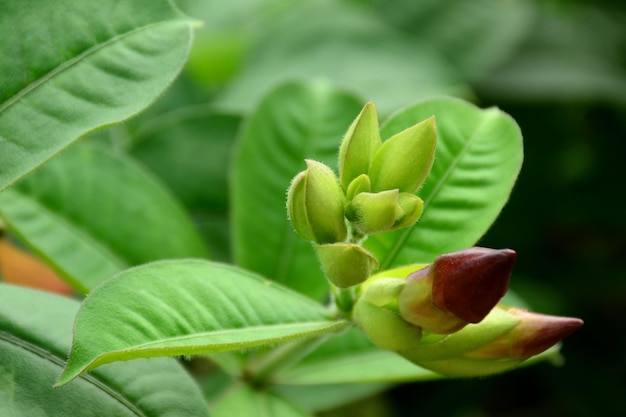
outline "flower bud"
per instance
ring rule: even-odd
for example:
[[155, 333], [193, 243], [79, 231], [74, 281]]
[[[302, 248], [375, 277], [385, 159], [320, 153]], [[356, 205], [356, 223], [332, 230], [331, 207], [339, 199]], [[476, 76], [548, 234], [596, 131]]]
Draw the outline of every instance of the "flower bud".
[[401, 208], [403, 214], [397, 219], [393, 226], [392, 230], [411, 226], [417, 222], [422, 215], [424, 204], [423, 200], [414, 194], [406, 193], [400, 193], [398, 197], [398, 204]]
[[296, 176], [292, 182], [288, 192], [287, 207], [289, 218], [296, 232], [306, 240], [312, 240], [318, 243], [331, 243], [343, 241], [347, 238], [347, 229], [344, 217], [344, 202], [343, 193], [334, 172], [327, 166], [319, 162], [306, 159], [307, 169]]
[[507, 312], [518, 319], [519, 323], [509, 332], [488, 344], [464, 356], [471, 358], [492, 359], [525, 359], [538, 354], [548, 349], [578, 329], [583, 325], [583, 321], [577, 318], [553, 316], [530, 312], [519, 308], [507, 308]]
[[398, 302], [400, 313], [404, 319], [428, 332], [440, 334], [449, 334], [459, 330], [469, 323], [478, 323], [491, 311], [505, 293], [516, 256], [513, 250], [498, 250], [483, 248], [472, 248], [440, 256], [432, 264], [407, 276], [405, 287], [399, 297]]
[[[425, 349], [421, 346], [410, 354], [404, 356], [421, 366], [447, 376], [460, 377], [468, 377], [481, 376], [503, 372], [515, 368], [527, 359], [544, 352], [575, 331], [583, 325], [582, 320], [576, 318], [552, 316], [529, 312], [518, 308], [508, 308], [496, 307], [485, 320], [478, 324], [469, 326], [457, 333], [446, 337], [446, 341], [451, 342], [453, 338], [465, 334], [465, 339], [472, 340], [472, 335], [466, 333], [466, 329], [481, 331], [488, 322], [495, 322], [489, 318], [499, 314], [499, 321], [504, 322], [514, 320], [515, 324], [499, 336], [478, 347], [486, 339], [465, 346], [466, 352], [447, 356], [423, 354]], [[463, 344], [463, 340], [456, 340], [456, 344]], [[436, 344], [423, 346], [432, 346], [435, 351]]]
[[351, 201], [354, 197], [360, 193], [365, 192], [371, 192], [371, 182], [367, 174], [362, 174], [355, 178], [348, 186], [346, 193], [346, 197], [348, 201]]
[[406, 322], [398, 315], [396, 306], [397, 298], [404, 285], [404, 280], [399, 278], [389, 278], [383, 277], [372, 281], [368, 280], [369, 285], [365, 287], [354, 308], [352, 317], [356, 325], [363, 330], [374, 344], [381, 348], [396, 351], [413, 348], [418, 344], [422, 336], [421, 329]]
[[389, 231], [412, 225], [418, 220], [422, 213], [423, 209], [423, 201], [418, 197], [412, 194], [406, 193], [399, 193], [398, 190], [389, 190], [376, 193], [362, 192], [356, 195], [346, 207], [346, 216], [353, 224], [356, 230], [361, 234], [366, 235]]
[[354, 121], [348, 130], [340, 146], [339, 155], [339, 160], [340, 182], [345, 191], [348, 186], [354, 179], [360, 175], [368, 173], [375, 152], [381, 144], [379, 128], [375, 105], [370, 102], [365, 105], [361, 112]]
[[383, 142], [375, 154], [369, 170], [369, 175], [372, 182], [372, 191], [377, 192], [387, 190], [397, 189], [401, 192], [415, 193], [425, 180], [433, 164], [436, 144], [436, 136], [435, 119], [432, 117], [400, 132]]
[[368, 251], [358, 244], [346, 243], [333, 243], [335, 244], [316, 245], [315, 248], [323, 272], [328, 279], [336, 286], [340, 288], [347, 288], [361, 283], [370, 277], [372, 271], [378, 268], [378, 260]]
[[398, 218], [402, 217], [403, 213], [402, 209], [398, 203], [399, 190], [390, 190], [377, 193], [367, 193], [363, 192], [356, 195], [346, 208], [346, 217], [351, 221], [358, 232], [364, 235], [377, 233], [387, 231], [391, 229]]

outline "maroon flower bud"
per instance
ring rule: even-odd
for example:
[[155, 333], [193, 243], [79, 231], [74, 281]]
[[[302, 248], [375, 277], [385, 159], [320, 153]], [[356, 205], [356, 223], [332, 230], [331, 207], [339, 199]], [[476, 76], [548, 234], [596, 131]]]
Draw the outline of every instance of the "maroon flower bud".
[[433, 291], [433, 301], [438, 308], [451, 313], [469, 323], [478, 323], [483, 319], [506, 293], [510, 277], [516, 257], [515, 251], [508, 249], [499, 250], [476, 247], [439, 256], [433, 265], [434, 272]]
[[519, 319], [519, 323], [511, 331], [477, 350], [464, 355], [467, 357], [485, 359], [525, 359], [538, 354], [548, 349], [578, 329], [583, 325], [583, 321], [577, 318], [554, 316], [530, 312], [519, 308], [508, 308], [507, 312]]
[[405, 286], [399, 297], [398, 304], [400, 313], [405, 320], [431, 333], [445, 334], [454, 333], [470, 323], [478, 323], [491, 311], [506, 292], [510, 276], [516, 256], [515, 252], [509, 249], [499, 250], [477, 247], [439, 256], [433, 264], [411, 274], [406, 279]]

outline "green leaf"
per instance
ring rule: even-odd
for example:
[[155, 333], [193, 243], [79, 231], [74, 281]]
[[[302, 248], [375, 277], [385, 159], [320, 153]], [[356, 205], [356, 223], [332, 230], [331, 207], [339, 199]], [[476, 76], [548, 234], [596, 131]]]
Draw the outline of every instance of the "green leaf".
[[189, 355], [235, 350], [288, 341], [292, 339], [341, 330], [347, 323], [337, 321], [324, 306], [261, 277], [234, 267], [201, 260], [174, 260], [148, 264], [122, 272], [93, 291], [83, 304], [76, 317], [73, 344], [67, 367], [57, 384], [64, 385], [83, 371], [109, 362], [143, 357]]
[[299, 386], [307, 385], [395, 382], [439, 379], [441, 376], [431, 371], [418, 367], [395, 353], [380, 349], [373, 345], [362, 332], [352, 327], [346, 332], [335, 335], [296, 365], [281, 372], [274, 376], [273, 380], [278, 384]]
[[228, 221], [228, 177], [234, 144], [234, 139], [241, 120], [239, 116], [219, 113], [203, 105], [183, 108], [160, 115], [142, 125], [137, 131], [131, 132], [132, 140], [128, 151], [159, 176], [180, 200], [191, 214], [198, 229], [209, 247], [213, 259], [230, 263], [230, 237]]
[[191, 22], [167, 1], [143, 0], [124, 2], [105, 0], [95, 2], [67, 0], [44, 2], [33, 0], [0, 0], [0, 8], [3, 18], [0, 22], [0, 165], [0, 190], [4, 189], [52, 157], [82, 135], [101, 126], [121, 121], [145, 108], [171, 83], [184, 63], [191, 41]]
[[381, 392], [390, 387], [390, 383], [354, 383], [356, 384], [308, 385], [282, 385], [273, 387], [272, 392], [278, 393], [289, 400], [302, 409], [312, 413], [334, 409], [344, 405], [371, 397]]
[[127, 267], [165, 258], [206, 257], [206, 252], [200, 239], [180, 205], [162, 185], [131, 159], [114, 154], [102, 148], [82, 143], [72, 147], [14, 188], [0, 192], [0, 215], [11, 230], [48, 261], [59, 274], [79, 291], [88, 292], [101, 282]]
[[29, 289], [0, 284], [0, 415], [16, 417], [63, 416], [164, 416], [171, 417], [183, 415], [196, 416], [207, 416], [207, 408], [199, 388], [177, 361], [170, 358], [160, 358], [146, 359], [124, 364], [111, 364], [79, 378], [71, 385], [56, 390], [51, 387], [63, 368], [67, 351], [70, 347], [72, 322], [79, 305], [77, 301]]
[[[288, 80], [295, 80], [317, 78], [327, 79], [334, 85], [352, 92], [374, 102], [381, 114], [386, 114], [395, 109], [421, 99], [440, 94], [469, 95], [468, 89], [459, 73], [442, 58], [439, 53], [428, 45], [428, 40], [415, 40], [382, 24], [375, 13], [338, 2], [302, 2], [280, 18], [271, 20], [262, 26], [265, 31], [256, 36], [257, 40], [239, 71], [219, 98], [218, 104], [229, 110], [248, 111], [275, 86]], [[344, 127], [343, 135], [350, 124]]]
[[328, 295], [328, 287], [310, 244], [297, 236], [287, 218], [286, 209], [286, 192], [292, 178], [306, 167], [303, 159], [308, 158], [322, 162], [336, 170], [337, 164], [337, 151], [343, 135], [363, 106], [354, 96], [337, 91], [322, 83], [306, 84], [291, 83], [281, 86], [265, 99], [243, 127], [238, 148], [235, 153], [231, 184], [232, 188], [233, 256], [239, 266], [252, 270], [317, 299], [322, 299]]
[[290, 403], [275, 393], [267, 391], [256, 390], [246, 385], [238, 385], [225, 395], [212, 411], [211, 415], [215, 417], [231, 417], [235, 416], [258, 417], [309, 417], [311, 416]]
[[132, 142], [129, 148], [129, 153], [143, 163], [160, 177], [191, 212], [211, 211], [220, 212], [226, 210], [228, 197], [227, 184], [227, 177], [235, 135], [240, 123], [240, 117], [232, 115], [218, 113], [205, 106], [193, 106], [163, 114], [143, 124], [136, 132], [132, 132]]
[[466, 248], [475, 244], [489, 228], [507, 201], [521, 167], [523, 157], [522, 138], [519, 128], [513, 119], [496, 108], [482, 110], [464, 101], [450, 98], [441, 98], [421, 102], [394, 115], [382, 126], [382, 138], [389, 137], [415, 123], [435, 115], [437, 128], [437, 145], [433, 167], [422, 188], [417, 194], [424, 200], [424, 210], [421, 218], [414, 226], [389, 233], [371, 236], [364, 245], [380, 259], [381, 270], [419, 262], [431, 263], [438, 255]]
[[376, 0], [376, 8], [385, 18], [396, 26], [415, 35], [416, 39], [426, 40], [432, 45], [469, 79], [488, 78], [493, 71], [512, 57], [532, 30], [538, 7], [532, 2], [519, 1], [505, 2], [498, 0], [475, 0], [470, 2], [463, 0], [425, 0], [417, 1], [395, 0]]
[[623, 24], [625, 16], [623, 10], [598, 7], [596, 3], [586, 2], [569, 3], [566, 7], [544, 7], [538, 15], [532, 31], [516, 54], [496, 71], [479, 80], [478, 87], [482, 93], [498, 101], [540, 101], [551, 104], [557, 102], [608, 102], [623, 107], [626, 102], [626, 74], [622, 57], [625, 43]]

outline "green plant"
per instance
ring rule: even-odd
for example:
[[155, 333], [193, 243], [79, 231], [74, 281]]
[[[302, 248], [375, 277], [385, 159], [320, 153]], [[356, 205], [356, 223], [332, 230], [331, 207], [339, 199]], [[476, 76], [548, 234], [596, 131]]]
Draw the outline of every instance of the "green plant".
[[[232, 160], [230, 187], [233, 264], [214, 262], [198, 226], [185, 211], [200, 197], [219, 207], [224, 179], [215, 174], [200, 181], [196, 161], [213, 156], [191, 152], [168, 169], [170, 182], [186, 184], [178, 198], [140, 162], [162, 161], [170, 143], [136, 141], [129, 146], [118, 130], [73, 142], [79, 137], [142, 111], [173, 81], [186, 59], [194, 24], [166, 1], [92, 2], [69, 1], [37, 4], [33, 1], [0, 1], [6, 19], [0, 20], [0, 70], [0, 215], [7, 233], [41, 258], [85, 300], [79, 301], [0, 283], [0, 410], [9, 415], [207, 415], [209, 402], [213, 416], [254, 415], [299, 416], [381, 390], [386, 384], [459, 375], [472, 376], [504, 371], [527, 361], [556, 357], [557, 347], [539, 354], [581, 324], [577, 319], [559, 319], [496, 306], [505, 290], [512, 265], [511, 252], [457, 252], [475, 245], [506, 203], [522, 163], [521, 133], [513, 120], [495, 108], [483, 110], [459, 99], [443, 98], [421, 101], [390, 116], [379, 130], [375, 108], [350, 93], [323, 82], [290, 82], [273, 89], [245, 119]], [[487, 294], [471, 301], [438, 285], [458, 273], [448, 267], [449, 259], [478, 258], [477, 268], [488, 268], [502, 258], [505, 267], [489, 273], [460, 272], [469, 287], [479, 285]], [[192, 367], [193, 381], [178, 360], [156, 356], [204, 357], [215, 367], [208, 374]], [[231, 132], [237, 117], [213, 112], [207, 118], [213, 129]], [[539, 329], [557, 330], [529, 349], [526, 337]], [[134, 136], [157, 136], [164, 127], [157, 122]], [[294, 232], [285, 214], [285, 192], [293, 177], [287, 210], [302, 241]], [[194, 112], [173, 115], [180, 120], [200, 120]], [[331, 385], [337, 396], [320, 395]], [[432, 308], [431, 295], [443, 299]]]

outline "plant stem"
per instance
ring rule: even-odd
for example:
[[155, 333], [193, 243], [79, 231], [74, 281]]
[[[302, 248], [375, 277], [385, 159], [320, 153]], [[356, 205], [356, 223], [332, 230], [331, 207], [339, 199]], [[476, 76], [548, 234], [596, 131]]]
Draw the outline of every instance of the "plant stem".
[[352, 310], [356, 299], [355, 292], [355, 287], [345, 288], [340, 288], [335, 286], [331, 284], [331, 288], [335, 304], [340, 314], [347, 319], [350, 319]]

